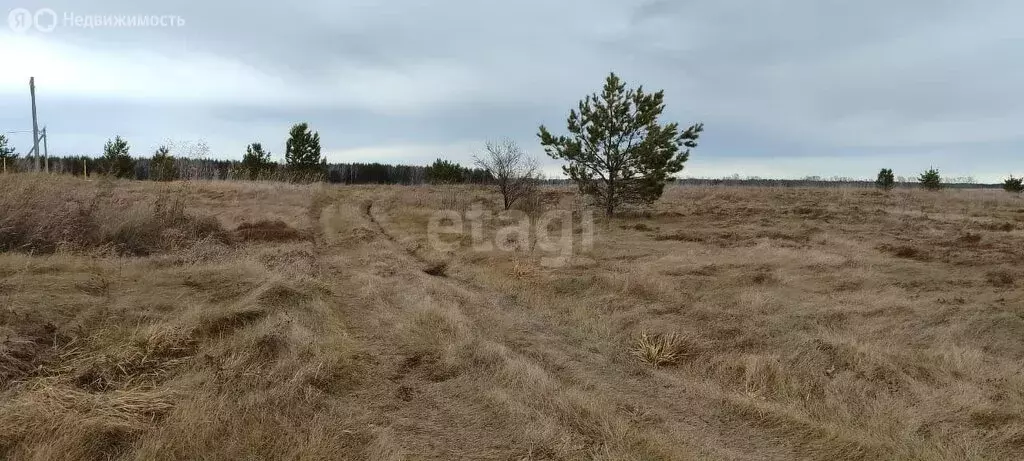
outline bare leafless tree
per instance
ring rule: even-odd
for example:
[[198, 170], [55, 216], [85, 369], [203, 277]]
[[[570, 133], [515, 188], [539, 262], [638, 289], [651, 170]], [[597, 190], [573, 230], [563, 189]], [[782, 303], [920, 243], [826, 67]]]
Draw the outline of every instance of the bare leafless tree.
[[498, 141], [488, 141], [485, 146], [485, 152], [474, 156], [475, 165], [491, 174], [503, 197], [504, 207], [507, 211], [516, 201], [529, 193], [535, 187], [538, 177], [538, 163], [534, 158], [530, 157], [513, 141], [509, 139]]

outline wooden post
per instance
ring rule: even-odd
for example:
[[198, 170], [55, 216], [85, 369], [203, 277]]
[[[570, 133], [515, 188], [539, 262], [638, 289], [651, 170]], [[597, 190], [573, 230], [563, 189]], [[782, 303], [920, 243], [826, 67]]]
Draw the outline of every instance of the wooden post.
[[45, 170], [48, 174], [50, 172], [49, 163], [47, 143], [47, 137], [48, 139], [47, 132], [45, 125], [42, 131], [43, 149], [44, 158], [45, 166]]

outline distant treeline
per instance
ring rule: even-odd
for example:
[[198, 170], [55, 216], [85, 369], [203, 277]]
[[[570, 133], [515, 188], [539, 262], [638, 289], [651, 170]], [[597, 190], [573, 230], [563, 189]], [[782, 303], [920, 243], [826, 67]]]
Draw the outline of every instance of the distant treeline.
[[[421, 184], [429, 182], [431, 175], [431, 166], [381, 164], [377, 163], [326, 163], [324, 178], [327, 182], [345, 184]], [[230, 160], [178, 158], [173, 159], [175, 177], [182, 179], [210, 180], [252, 179], [249, 171], [245, 169], [240, 161]], [[108, 170], [103, 158], [84, 156], [50, 157], [49, 162], [49, 171], [56, 174], [85, 175], [91, 176], [103, 174]], [[452, 178], [449, 182], [475, 183], [487, 183], [492, 179], [484, 169], [455, 166], [459, 171], [445, 177]], [[153, 179], [152, 158], [134, 158], [134, 179], [141, 180]], [[266, 170], [260, 172], [258, 179], [271, 180], [287, 180], [288, 174], [285, 166], [277, 163], [271, 163]], [[34, 167], [34, 158], [18, 158], [9, 161], [7, 171], [32, 171]]]
[[[716, 185], [731, 186], [766, 187], [833, 187], [856, 188], [876, 188], [876, 182], [872, 181], [847, 178], [821, 179], [779, 179], [747, 178], [743, 179], [731, 178], [719, 179], [687, 178], [674, 180], [673, 184], [692, 186], [712, 186]], [[946, 182], [941, 185], [945, 188], [992, 188], [997, 189], [1002, 188], [1003, 184], [982, 184], [976, 183], [970, 178], [950, 178], [950, 182]], [[894, 188], [917, 189], [921, 187], [919, 181], [911, 178], [901, 178], [894, 183]]]
[[[326, 163], [324, 179], [329, 183], [346, 184], [393, 184], [412, 185], [432, 182], [432, 166], [382, 164], [378, 163]], [[670, 183], [678, 185], [699, 186], [806, 187], [837, 187], [874, 188], [877, 184], [873, 181], [842, 177], [825, 178], [811, 177], [800, 179], [768, 179], [756, 177], [741, 178], [735, 175], [726, 179], [694, 178], [676, 179]], [[240, 161], [184, 158], [173, 158], [176, 177], [182, 179], [205, 180], [243, 180], [252, 178]], [[104, 174], [106, 170], [103, 158], [84, 156], [50, 157], [49, 168], [52, 173], [82, 176], [88, 172], [89, 176]], [[445, 182], [454, 182], [484, 184], [492, 181], [487, 171], [477, 168], [468, 168], [447, 162], [434, 162], [460, 171], [453, 173], [445, 170]], [[968, 177], [952, 177], [942, 185], [948, 188], [1001, 188], [1002, 184], [980, 184]], [[134, 158], [134, 179], [141, 180], [153, 179], [151, 158]], [[286, 166], [278, 163], [271, 163], [268, 170], [258, 175], [265, 180], [287, 180]], [[7, 171], [33, 171], [34, 158], [19, 157], [7, 160]], [[895, 188], [920, 188], [917, 178], [898, 177], [895, 183]], [[549, 184], [569, 184], [568, 179], [548, 179], [542, 181]]]

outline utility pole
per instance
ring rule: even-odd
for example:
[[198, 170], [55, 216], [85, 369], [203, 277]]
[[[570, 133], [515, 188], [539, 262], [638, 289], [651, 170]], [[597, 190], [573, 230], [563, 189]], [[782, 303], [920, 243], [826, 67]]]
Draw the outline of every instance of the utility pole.
[[38, 172], [40, 169], [40, 161], [39, 157], [40, 153], [39, 144], [39, 132], [37, 119], [37, 115], [35, 91], [34, 77], [30, 77], [30, 89], [32, 109], [33, 137], [33, 151], [35, 154], [34, 170]]

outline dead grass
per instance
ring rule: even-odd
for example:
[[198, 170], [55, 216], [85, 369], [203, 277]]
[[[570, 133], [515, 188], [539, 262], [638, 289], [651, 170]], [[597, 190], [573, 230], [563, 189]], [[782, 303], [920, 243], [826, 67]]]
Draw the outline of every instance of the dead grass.
[[[670, 188], [654, 208], [595, 224], [594, 247], [578, 245], [563, 266], [542, 265], [544, 250], [533, 243], [509, 252], [473, 249], [468, 238], [453, 252], [434, 252], [425, 235], [429, 214], [440, 208], [495, 207], [497, 194], [477, 187], [333, 187], [231, 182], [152, 184], [9, 175], [0, 182], [0, 447], [3, 459], [1016, 459], [1024, 449], [1023, 304], [1024, 235], [1017, 227], [1024, 201], [988, 191], [891, 192], [832, 189]], [[587, 209], [570, 188], [547, 188], [525, 207], [533, 217], [551, 208], [572, 211], [575, 227]], [[493, 238], [496, 221], [483, 228]]]
[[641, 360], [655, 367], [675, 364], [682, 359], [686, 353], [681, 338], [675, 333], [649, 333], [646, 331], [642, 331], [631, 352]]
[[1005, 269], [987, 271], [986, 276], [987, 281], [994, 286], [1001, 287], [1010, 287], [1014, 285], [1015, 279], [1013, 272]]
[[186, 197], [178, 191], [168, 188], [140, 197], [123, 193], [109, 180], [95, 184], [81, 184], [70, 178], [51, 178], [33, 175], [11, 175], [0, 182], [0, 250], [13, 250], [40, 253], [51, 253], [61, 250], [70, 251], [109, 250], [117, 253], [137, 256], [176, 249], [198, 240], [206, 239], [224, 241], [227, 236], [218, 220], [212, 217], [192, 214], [185, 210]]
[[275, 220], [262, 220], [254, 222], [242, 222], [233, 232], [234, 238], [239, 241], [276, 242], [284, 242], [303, 239], [305, 237], [302, 232], [292, 227], [284, 221], [279, 219]]

